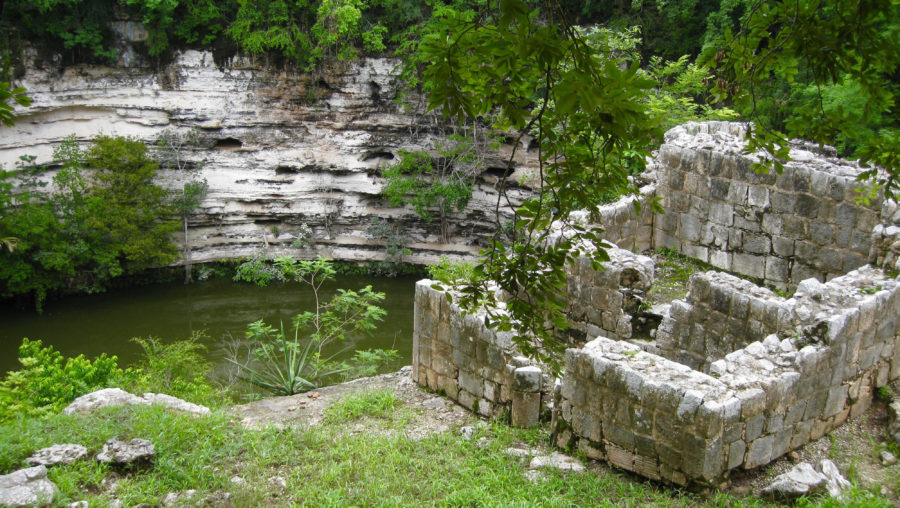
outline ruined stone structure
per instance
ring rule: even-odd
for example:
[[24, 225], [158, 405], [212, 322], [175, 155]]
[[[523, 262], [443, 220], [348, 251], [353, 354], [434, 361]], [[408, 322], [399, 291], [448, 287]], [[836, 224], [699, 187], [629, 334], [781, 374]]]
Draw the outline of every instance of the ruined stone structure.
[[[714, 122], [688, 125], [671, 130], [651, 167], [656, 174], [639, 199], [661, 196], [666, 214], [657, 215], [624, 202], [603, 207], [601, 220], [608, 241], [635, 251], [614, 248], [604, 271], [595, 273], [584, 259], [568, 267], [570, 338], [587, 343], [567, 350], [563, 375], [553, 387], [545, 375], [540, 388], [545, 406], [552, 405], [556, 443], [650, 478], [682, 485], [717, 485], [735, 468], [756, 468], [820, 436], [868, 408], [875, 389], [900, 376], [900, 284], [895, 278], [900, 252], [900, 214], [896, 204], [876, 197], [865, 205], [855, 202], [857, 166], [797, 147], [783, 174], [760, 175], [749, 169], [756, 157], [741, 153], [745, 125]], [[517, 421], [514, 391], [518, 372], [527, 366], [507, 335], [488, 330], [478, 312], [465, 315], [427, 280], [417, 284], [414, 378], [482, 414], [499, 415], [511, 408]], [[633, 336], [640, 299], [653, 281], [653, 261], [636, 253], [655, 246], [673, 248], [745, 278], [722, 272], [695, 273], [686, 299], [661, 308], [659, 325], [644, 340]], [[786, 299], [750, 280], [795, 292]]]
[[[390, 223], [412, 252], [407, 262], [436, 263], [440, 255], [473, 256], [493, 233], [494, 183], [506, 170], [506, 158], [513, 148], [504, 145], [493, 159], [486, 159], [483, 173], [475, 179], [473, 198], [464, 212], [453, 215], [449, 243], [440, 243], [438, 223], [424, 223], [411, 209], [391, 207], [381, 196], [380, 166], [395, 162], [400, 150], [428, 149], [448, 133], [435, 117], [396, 102], [400, 88], [396, 59], [366, 59], [312, 75], [273, 69], [245, 57], [217, 63], [210, 52], [184, 51], [163, 69], [153, 69], [126, 49], [119, 67], [30, 65], [20, 83], [34, 100], [32, 106], [19, 112], [18, 122], [0, 137], [0, 164], [11, 170], [21, 155], [35, 155], [39, 164], [51, 163], [52, 148], [71, 134], [86, 142], [100, 134], [134, 136], [153, 146], [166, 128], [182, 133], [198, 128], [200, 147], [185, 150], [192, 177], [208, 180], [209, 192], [188, 223], [193, 262], [253, 256], [265, 246], [270, 255], [323, 256], [345, 260], [372, 260], [384, 257], [384, 240], [367, 234], [374, 217]], [[527, 172], [535, 153], [527, 151], [527, 138], [518, 150], [513, 181]], [[304, 251], [289, 247], [303, 227], [310, 228], [313, 247]], [[124, 39], [140, 38], [140, 26], [126, 24], [118, 27]], [[177, 187], [179, 179], [175, 173], [161, 172], [161, 185]], [[513, 185], [509, 192], [514, 202], [529, 194], [529, 190]]]

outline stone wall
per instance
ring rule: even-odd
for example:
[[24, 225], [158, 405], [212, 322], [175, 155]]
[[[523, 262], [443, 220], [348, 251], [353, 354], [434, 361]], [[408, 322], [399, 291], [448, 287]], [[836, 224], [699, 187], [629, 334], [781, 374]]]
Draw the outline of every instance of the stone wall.
[[655, 247], [669, 247], [721, 269], [747, 275], [779, 288], [795, 287], [800, 281], [810, 277], [826, 280], [845, 273], [867, 263], [872, 247], [872, 230], [881, 220], [882, 199], [876, 197], [867, 205], [856, 204], [856, 178], [863, 170], [853, 163], [813, 153], [804, 147], [791, 149], [793, 161], [785, 165], [783, 173], [758, 174], [750, 166], [759, 158], [742, 153], [745, 124], [709, 122], [686, 124], [669, 131], [659, 153], [658, 192], [666, 213], [655, 220]]
[[412, 359], [413, 371], [412, 376], [419, 384], [442, 392], [465, 407], [484, 416], [500, 416], [507, 407], [511, 399], [513, 375], [516, 368], [529, 366], [531, 362], [518, 354], [511, 339], [512, 334], [507, 332], [497, 332], [485, 326], [485, 313], [462, 314], [457, 304], [448, 301], [446, 293], [431, 287], [434, 282], [427, 279], [417, 282], [414, 315], [414, 330]]
[[[485, 326], [484, 312], [462, 313], [457, 304], [449, 301], [445, 292], [432, 287], [433, 281], [421, 280], [416, 286], [413, 350], [413, 378], [422, 385], [444, 393], [464, 406], [486, 416], [497, 416], [509, 409], [516, 390], [516, 371], [535, 364], [518, 353], [509, 332], [497, 332]], [[603, 263], [604, 269], [598, 272], [591, 268], [589, 258], [583, 257], [569, 267], [567, 292], [570, 305], [566, 311], [572, 326], [567, 332], [572, 344], [583, 344], [586, 338], [605, 333], [624, 339], [631, 337], [631, 318], [629, 309], [637, 306], [652, 282], [653, 264], [651, 258], [613, 247], [608, 250], [611, 260]], [[551, 385], [546, 381], [539, 388], [546, 392]]]
[[[877, 197], [865, 205], [856, 204], [858, 166], [815, 154], [800, 144], [791, 152], [795, 160], [780, 174], [758, 174], [749, 168], [756, 159], [742, 153], [745, 125], [714, 122], [674, 128], [650, 168], [659, 174], [655, 182], [644, 187], [640, 196], [602, 207], [598, 222], [606, 229], [604, 239], [635, 249], [669, 247], [718, 267], [779, 288], [797, 288], [794, 296], [786, 299], [748, 280], [718, 271], [692, 275], [688, 298], [652, 310], [663, 317], [652, 340], [632, 340], [635, 317], [642, 317], [639, 305], [652, 281], [652, 260], [613, 246], [604, 270], [595, 273], [584, 258], [566, 268], [571, 343], [590, 342], [566, 351], [565, 370], [553, 393], [554, 431], [559, 447], [575, 446], [587, 455], [648, 477], [680, 484], [718, 485], [732, 468], [756, 468], [820, 436], [869, 407], [874, 389], [900, 377], [900, 285], [891, 275], [900, 265], [900, 207]], [[417, 313], [430, 312], [434, 319], [448, 321], [448, 332], [434, 325], [414, 339], [428, 346], [416, 355], [419, 382], [445, 391], [463, 404], [494, 415], [513, 400], [514, 374], [524, 363], [510, 342], [486, 328], [476, 314], [463, 318], [452, 304], [432, 311], [443, 296], [429, 293], [430, 304], [417, 302]], [[650, 213], [648, 201], [661, 196], [666, 214]], [[485, 350], [459, 342], [457, 329]], [[499, 384], [499, 399], [477, 399], [490, 392]], [[500, 351], [491, 364], [489, 350]], [[863, 266], [868, 261], [886, 270]], [[488, 401], [491, 412], [480, 409]]]
[[629, 196], [612, 203], [599, 207], [599, 218], [596, 222], [604, 228], [602, 237], [607, 241], [621, 248], [634, 252], [641, 253], [653, 248], [653, 233], [654, 213], [648, 201], [656, 195], [657, 189], [655, 182], [656, 174], [655, 170], [656, 164], [652, 162], [645, 175], [651, 182], [641, 187], [639, 196]]
[[873, 398], [873, 388], [900, 377], [900, 284], [879, 270], [864, 268], [823, 285], [811, 279], [802, 283], [795, 297], [782, 303], [789, 310], [795, 336], [770, 335], [711, 363], [710, 376], [623, 342], [600, 337], [580, 349], [568, 349], [565, 358], [565, 374], [556, 396], [555, 426], [558, 446], [576, 446], [588, 455], [647, 477], [681, 484], [718, 484], [732, 468], [756, 468], [813, 439], [817, 439], [846, 420], [865, 411]]
[[759, 341], [771, 334], [791, 329], [790, 310], [784, 299], [776, 296], [772, 291], [757, 286], [750, 282], [722, 272], [702, 272], [691, 276], [689, 292], [685, 301], [674, 301], [659, 326], [656, 337], [660, 355], [700, 371], [708, 372], [710, 364], [737, 349], [747, 346], [750, 342]]
[[654, 265], [650, 258], [614, 246], [606, 250], [611, 260], [603, 264], [603, 270], [597, 271], [593, 269], [589, 258], [581, 257], [567, 267], [567, 294], [568, 306], [565, 310], [570, 324], [566, 334], [575, 343], [582, 344], [591, 338], [601, 335], [622, 340], [632, 338], [632, 318], [652, 285]]

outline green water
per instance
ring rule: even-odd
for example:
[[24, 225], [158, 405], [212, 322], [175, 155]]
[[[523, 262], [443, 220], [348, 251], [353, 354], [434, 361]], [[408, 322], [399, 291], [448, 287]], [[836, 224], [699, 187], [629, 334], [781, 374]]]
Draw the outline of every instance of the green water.
[[[205, 330], [209, 338], [205, 341], [211, 360], [221, 363], [223, 355], [222, 342], [231, 338], [242, 338], [247, 324], [261, 318], [277, 327], [281, 320], [289, 327], [292, 317], [300, 311], [313, 309], [313, 295], [309, 287], [299, 284], [278, 284], [265, 288], [218, 278], [187, 285], [180, 283], [159, 284], [113, 291], [102, 294], [65, 298], [47, 303], [43, 313], [5, 307], [0, 309], [0, 373], [18, 368], [17, 349], [23, 337], [42, 340], [45, 345], [52, 345], [66, 356], [82, 354], [92, 358], [102, 353], [118, 355], [121, 365], [130, 365], [140, 357], [141, 349], [129, 338], [154, 336], [168, 341], [189, 337], [193, 331]], [[399, 350], [400, 358], [392, 368], [411, 364], [414, 287], [416, 277], [405, 277], [390, 279], [362, 276], [340, 276], [326, 287], [325, 297], [329, 298], [337, 288], [357, 290], [367, 285], [387, 295], [381, 305], [388, 313], [373, 336], [348, 337], [343, 345], [351, 346], [349, 350], [377, 348]]]

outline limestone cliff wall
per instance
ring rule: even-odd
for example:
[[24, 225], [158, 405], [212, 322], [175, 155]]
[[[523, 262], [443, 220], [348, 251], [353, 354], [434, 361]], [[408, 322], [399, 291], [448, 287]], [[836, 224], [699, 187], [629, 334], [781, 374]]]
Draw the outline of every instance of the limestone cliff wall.
[[[162, 70], [139, 67], [81, 67], [30, 69], [22, 82], [34, 102], [0, 138], [0, 162], [11, 168], [20, 155], [35, 155], [42, 164], [50, 162], [53, 147], [72, 133], [85, 142], [100, 134], [134, 136], [152, 145], [165, 129], [200, 129], [200, 148], [188, 152], [192, 175], [209, 181], [209, 193], [189, 222], [194, 261], [250, 256], [267, 245], [271, 255], [289, 251], [298, 256], [323, 255], [346, 260], [378, 259], [384, 254], [383, 240], [369, 237], [366, 232], [373, 217], [394, 221], [395, 232], [413, 250], [408, 261], [432, 262], [441, 254], [466, 256], [475, 253], [491, 232], [495, 199], [496, 169], [489, 169], [477, 181], [473, 200], [465, 211], [454, 216], [449, 244], [439, 243], [439, 225], [422, 222], [410, 209], [390, 208], [380, 196], [379, 166], [395, 161], [399, 150], [429, 148], [433, 140], [442, 136], [433, 116], [409, 113], [395, 102], [399, 88], [395, 59], [367, 59], [315, 75], [272, 70], [239, 58], [219, 68], [210, 53], [187, 51]], [[313, 230], [313, 247], [302, 251], [289, 247], [304, 224]], [[503, 146], [486, 165], [499, 167], [512, 146]], [[176, 174], [161, 174], [162, 185], [177, 186]], [[517, 161], [520, 169], [528, 165], [528, 153], [523, 148]], [[528, 190], [518, 187], [511, 194], [519, 200]]]

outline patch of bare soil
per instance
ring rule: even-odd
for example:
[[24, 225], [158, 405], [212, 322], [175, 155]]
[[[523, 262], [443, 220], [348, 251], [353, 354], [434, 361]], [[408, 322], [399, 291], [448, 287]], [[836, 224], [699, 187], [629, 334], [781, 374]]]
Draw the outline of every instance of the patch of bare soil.
[[[311, 392], [291, 396], [273, 397], [233, 407], [229, 410], [247, 428], [257, 428], [268, 425], [291, 427], [307, 427], [321, 424], [327, 408], [349, 394], [381, 389], [390, 389], [396, 395], [398, 411], [409, 411], [401, 430], [405, 435], [413, 439], [420, 439], [431, 434], [447, 431], [476, 423], [479, 419], [463, 408], [444, 397], [439, 396], [420, 387], [411, 379], [411, 367], [405, 367], [398, 372], [360, 379], [341, 384], [324, 387]], [[349, 427], [349, 432], [375, 432], [390, 434], [398, 430], [389, 425], [379, 425], [377, 419], [367, 419], [357, 425], [362, 428]]]

